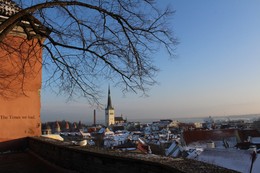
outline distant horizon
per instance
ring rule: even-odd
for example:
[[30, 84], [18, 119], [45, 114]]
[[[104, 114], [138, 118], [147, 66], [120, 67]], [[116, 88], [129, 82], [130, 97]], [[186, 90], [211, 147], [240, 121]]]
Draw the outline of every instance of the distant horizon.
[[[131, 122], [151, 123], [154, 121], [158, 121], [164, 119], [168, 119], [175, 120], [188, 123], [189, 122], [200, 122], [205, 119], [211, 117], [214, 119], [229, 119], [227, 118], [234, 119], [250, 119], [260, 118], [260, 113], [255, 113], [257, 114], [247, 114], [231, 115], [215, 116], [213, 115], [209, 116], [191, 117], [172, 117], [166, 118], [168, 117], [162, 118], [127, 118], [128, 121]], [[42, 122], [42, 123], [58, 121], [63, 121], [76, 122], [80, 121], [85, 124], [86, 123], [91, 123], [93, 122], [93, 118], [92, 120], [80, 120], [76, 121], [63, 119], [58, 120], [57, 118], [57, 120], [43, 121]], [[99, 119], [95, 120], [97, 121], [97, 124], [103, 124], [105, 121], [105, 117], [104, 115], [104, 120], [99, 118]], [[196, 121], [196, 120], [200, 120], [201, 121]], [[123, 117], [124, 119], [127, 117]]]

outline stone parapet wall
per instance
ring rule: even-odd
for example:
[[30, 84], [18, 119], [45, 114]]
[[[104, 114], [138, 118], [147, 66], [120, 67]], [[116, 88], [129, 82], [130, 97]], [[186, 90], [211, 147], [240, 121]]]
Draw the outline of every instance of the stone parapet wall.
[[52, 163], [64, 168], [84, 173], [84, 172], [89, 173], [95, 172], [96, 173], [102, 173], [106, 172], [121, 173], [121, 172], [128, 173], [138, 172], [139, 173], [170, 173], [191, 172], [195, 173], [200, 172], [236, 172], [205, 163], [192, 160], [184, 159], [176, 159], [158, 156], [149, 155], [145, 155], [126, 153], [120, 153], [86, 147], [71, 146], [63, 142], [48, 139], [37, 137], [30, 137], [28, 140], [28, 146], [30, 150], [44, 159]]

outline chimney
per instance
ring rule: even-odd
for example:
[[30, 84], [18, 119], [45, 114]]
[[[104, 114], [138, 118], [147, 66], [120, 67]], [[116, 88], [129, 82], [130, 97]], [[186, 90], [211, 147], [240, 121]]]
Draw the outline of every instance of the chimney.
[[96, 126], [96, 110], [94, 108], [94, 120], [93, 125]]

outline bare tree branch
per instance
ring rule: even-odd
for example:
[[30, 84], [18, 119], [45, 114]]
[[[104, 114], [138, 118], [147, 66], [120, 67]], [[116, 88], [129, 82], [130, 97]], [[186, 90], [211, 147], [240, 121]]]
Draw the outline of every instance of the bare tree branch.
[[[151, 0], [101, 0], [97, 1], [65, 0], [44, 0], [30, 1], [16, 0], [15, 2], [20, 5], [20, 9], [14, 14], [10, 16], [0, 24], [0, 42], [5, 42], [5, 38], [16, 25], [22, 27], [27, 39], [42, 37], [47, 38], [43, 44], [38, 38], [38, 42], [44, 50], [44, 59], [42, 63], [49, 73], [46, 85], [52, 85], [54, 88], [59, 87], [61, 93], [65, 94], [70, 98], [77, 96], [83, 96], [87, 98], [90, 103], [98, 103], [99, 95], [99, 86], [102, 82], [111, 80], [118, 86], [122, 87], [122, 91], [142, 91], [144, 94], [150, 86], [156, 84], [155, 76], [158, 70], [153, 63], [151, 54], [159, 50], [161, 46], [165, 47], [169, 55], [174, 55], [174, 50], [177, 42], [168, 24], [169, 17], [175, 12], [168, 9], [163, 11], [156, 7], [156, 2]], [[25, 65], [29, 62], [24, 61]], [[29, 24], [30, 30], [27, 29]]]

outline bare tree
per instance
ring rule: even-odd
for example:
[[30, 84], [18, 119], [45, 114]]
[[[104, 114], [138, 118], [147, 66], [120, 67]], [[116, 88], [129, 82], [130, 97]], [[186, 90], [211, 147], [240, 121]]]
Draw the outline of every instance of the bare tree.
[[[150, 0], [30, 0], [13, 0], [18, 5], [16, 10], [4, 21], [0, 25], [0, 41], [3, 42], [7, 34], [12, 30], [14, 26], [19, 26], [23, 27], [28, 39], [31, 39], [38, 35], [46, 38], [45, 43], [39, 42], [44, 50], [44, 54], [43, 67], [49, 72], [45, 84], [59, 88], [60, 93], [66, 94], [70, 98], [77, 96], [83, 96], [87, 98], [90, 103], [98, 103], [99, 93], [99, 86], [102, 81], [112, 81], [124, 91], [142, 91], [143, 93], [152, 85], [156, 83], [154, 79], [157, 69], [154, 64], [151, 55], [163, 46], [170, 55], [172, 55], [177, 42], [168, 24], [169, 18], [173, 13], [172, 9], [158, 10], [156, 1]], [[26, 21], [31, 27], [32, 31], [27, 31], [23, 21]], [[9, 0], [0, 0], [0, 3], [4, 1]]]

